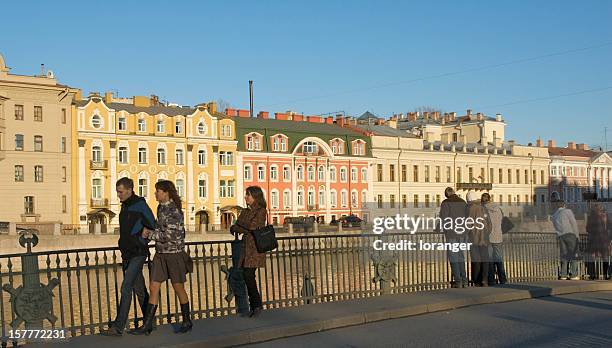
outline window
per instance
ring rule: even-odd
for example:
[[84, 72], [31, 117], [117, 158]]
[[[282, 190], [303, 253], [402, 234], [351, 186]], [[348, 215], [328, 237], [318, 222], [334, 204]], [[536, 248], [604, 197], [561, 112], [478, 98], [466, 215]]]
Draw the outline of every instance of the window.
[[452, 140], [453, 142], [457, 142], [458, 140], [458, 135], [457, 133], [453, 133], [452, 136]]
[[440, 166], [436, 166], [435, 178], [435, 182], [438, 183], [442, 182], [441, 181], [441, 173]]
[[278, 167], [276, 166], [271, 166], [270, 171], [270, 179], [275, 181], [278, 180]]
[[94, 178], [93, 180], [92, 178], [92, 198], [95, 199], [101, 199], [102, 197], [102, 179], [98, 178]]
[[118, 118], [118, 130], [123, 131], [125, 131], [127, 129], [126, 118], [122, 116]]
[[24, 109], [23, 105], [15, 105], [15, 120], [23, 120], [24, 118]]
[[226, 166], [231, 166], [234, 164], [233, 157], [233, 153], [228, 151], [220, 151], [220, 159], [221, 165]]
[[203, 149], [199, 150], [198, 151], [198, 165], [200, 165], [202, 166], [206, 164], [206, 154], [205, 150], [201, 150]]
[[147, 149], [143, 147], [140, 147], [138, 150], [138, 159], [140, 164], [146, 164], [147, 162]]
[[304, 205], [304, 193], [302, 189], [299, 189], [297, 195], [297, 206], [299, 207], [303, 207]]
[[527, 184], [529, 183], [529, 174], [528, 170], [524, 170], [524, 175], [525, 179], [524, 183]]
[[273, 151], [278, 152], [280, 148], [280, 141], [281, 141], [280, 137], [275, 137], [273, 140]]
[[[545, 179], [545, 171], [543, 170], [541, 170], [541, 173], [540, 184], [545, 184], [546, 180]], [[610, 175], [607, 176], [610, 177]]]
[[260, 181], [264, 181], [265, 179], [265, 170], [264, 166], [260, 166], [262, 165], [258, 166], [258, 180]]
[[419, 207], [419, 197], [416, 193], [413, 198], [414, 207]]
[[198, 182], [198, 197], [201, 199], [203, 199], [207, 197], [207, 181], [204, 179], [199, 179]]
[[127, 147], [123, 146], [120, 146], [118, 150], [118, 155], [119, 163], [123, 164], [127, 164], [128, 162], [128, 158]]
[[283, 169], [283, 180], [286, 181], [290, 181], [291, 179], [291, 171], [289, 166], [285, 166]]
[[425, 166], [425, 182], [430, 182], [430, 168], [429, 166]]
[[485, 182], [485, 168], [481, 168], [480, 173], [480, 180], [481, 182]]
[[379, 194], [377, 196], [377, 208], [382, 209], [383, 207], [383, 195]]
[[91, 121], [91, 123], [92, 127], [97, 129], [101, 127], [102, 123], [101, 117], [98, 115], [93, 115]]
[[62, 137], [61, 140], [61, 151], [62, 153], [66, 153], [66, 137]]
[[43, 113], [42, 106], [34, 106], [34, 121], [42, 122], [43, 118]]
[[34, 197], [32, 196], [27, 196], [25, 197], [24, 198], [24, 213], [27, 214], [34, 214], [35, 210], [34, 209]]
[[452, 175], [451, 168], [452, 167], [448, 166], [446, 168], [446, 178], [447, 183], [450, 183], [452, 179]]
[[62, 119], [60, 120], [62, 120], [62, 124], [66, 124], [67, 120], [67, 113], [65, 108], [63, 108], [61, 109], [62, 117], [61, 115]]
[[252, 179], [252, 166], [248, 165], [244, 167], [244, 180], [247, 181], [251, 181]]
[[284, 207], [286, 208], [290, 208], [291, 206], [291, 194], [289, 191], [285, 191], [284, 193], [283, 191], [283, 199]]
[[490, 168], [489, 178], [488, 182], [490, 183], [494, 183], [494, 168]]
[[401, 168], [401, 180], [402, 182], [406, 182], [408, 181], [407, 176], [407, 165], [402, 165]]
[[406, 194], [403, 194], [402, 197], [402, 208], [407, 208], [408, 206], [407, 202], [408, 198]]
[[512, 184], [512, 171], [513, 170], [509, 169], [507, 171], [507, 182], [508, 184]]
[[101, 162], [102, 158], [101, 147], [99, 146], [93, 146], [92, 149], [92, 161], [97, 162]]
[[201, 135], [204, 135], [206, 132], [206, 126], [204, 122], [199, 122], [197, 126], [198, 133]]
[[175, 159], [176, 165], [184, 165], [184, 153], [183, 149], [176, 149], [175, 152]]
[[318, 180], [321, 181], [325, 181], [325, 167], [321, 166], [318, 169]]
[[38, 136], [34, 136], [34, 151], [38, 152], [42, 152], [43, 150], [43, 138], [44, 137], [36, 135]]
[[329, 171], [330, 175], [330, 181], [335, 182], [337, 180], [336, 169], [335, 167], [330, 167]]
[[247, 136], [247, 150], [254, 151], [259, 151], [261, 150], [260, 137], [257, 135], [251, 135]]
[[158, 148], [160, 149], [157, 149], [157, 163], [160, 165], [165, 165], [166, 163], [166, 150], [162, 148]]
[[419, 180], [418, 169], [418, 165], [414, 165], [413, 168], [413, 174], [414, 182], [418, 182]]
[[353, 155], [365, 155], [365, 143], [362, 141], [355, 141], [353, 144]]
[[330, 206], [332, 207], [336, 207], [337, 205], [337, 195], [336, 191], [332, 190], [330, 193]]
[[377, 164], [377, 180], [378, 182], [382, 182], [384, 180], [383, 175], [383, 165], [381, 164]]
[[361, 170], [362, 182], [367, 182], [367, 170], [366, 168], [362, 168]]
[[461, 168], [457, 168], [456, 178], [456, 182], [462, 182], [462, 177]]
[[367, 203], [367, 191], [363, 190], [365, 191], [362, 191], [361, 200], [362, 198], [362, 207], [366, 207], [367, 206], [366, 201]]
[[[441, 204], [441, 197], [438, 193], [436, 196], [436, 205], [439, 207]], [[493, 199], [493, 196], [491, 196], [491, 199]]]
[[551, 166], [551, 176], [556, 176], [558, 175], [558, 171], [556, 166]]
[[430, 196], [431, 195], [427, 194], [425, 196], [425, 206], [427, 209], [430, 205]]
[[357, 182], [358, 180], [358, 172], [357, 168], [351, 168], [351, 181], [353, 182]]
[[147, 179], [143, 178], [142, 178], [138, 180], [138, 191], [139, 196], [146, 198], [148, 194], [148, 184]]
[[221, 125], [221, 136], [224, 137], [231, 137], [232, 135], [231, 125], [227, 125], [223, 124], [225, 125]]
[[287, 150], [287, 140], [286, 138], [282, 138], [281, 141], [281, 150], [282, 152], [286, 152]]
[[324, 207], [325, 207], [325, 191], [322, 187], [319, 191], [318, 198], [319, 203], [319, 208]]
[[389, 167], [390, 172], [390, 176], [389, 177], [391, 182], [394, 182], [395, 180], [395, 166], [394, 164], [390, 164]]
[[183, 125], [181, 121], [182, 120], [176, 120], [175, 123], [175, 133], [179, 134], [183, 133]]
[[138, 131], [141, 132], [146, 132], [146, 120], [141, 118], [141, 119], [138, 120]]
[[519, 184], [520, 184], [520, 170], [518, 169], [516, 169], [516, 183]]
[[35, 182], [43, 182], [43, 166], [39, 165], [38, 165], [34, 167], [35, 171], [34, 176], [35, 178]]
[[341, 168], [340, 171], [340, 178], [341, 182], [346, 182], [347, 180], [347, 169], [345, 168]]
[[67, 169], [64, 165], [62, 168], [62, 182], [66, 182], [67, 180]]
[[469, 167], [468, 170], [468, 178], [469, 182], [473, 182], [474, 180], [473, 172], [473, 168], [471, 167]]
[[67, 211], [67, 197], [66, 195], [62, 195], [62, 203], [61, 201], [62, 207], [62, 213], [66, 213]]
[[503, 169], [500, 168], [498, 171], [498, 183], [502, 184], [503, 182]]
[[165, 124], [164, 120], [157, 120], [157, 132], [160, 133], [164, 133], [165, 131]]
[[271, 204], [272, 208], [277, 209], [278, 209], [279, 205], [279, 199], [278, 192], [276, 191], [272, 191], [270, 196]]
[[296, 170], [297, 180], [303, 181], [304, 179], [304, 170], [302, 166], [300, 165], [299, 165]]
[[315, 191], [309, 190], [308, 195], [308, 208], [314, 208], [315, 201], [314, 192]]
[[315, 171], [314, 166], [309, 166], [307, 170], [308, 176], [308, 180], [310, 181], [314, 181], [315, 179]]
[[23, 182], [24, 180], [24, 169], [23, 165], [15, 165], [15, 182]]
[[395, 208], [395, 196], [396, 195], [392, 194], [388, 197], [390, 198], [389, 203], [390, 203], [389, 206], [391, 208]]
[[303, 144], [303, 153], [308, 154], [314, 154], [318, 152], [316, 143], [315, 143], [311, 141], [308, 141]]
[[346, 191], [342, 191], [341, 194], [341, 206], [343, 207], [347, 207], [348, 203], [348, 195]]
[[351, 192], [351, 203], [352, 207], [358, 207], [358, 196], [357, 192]]
[[176, 187], [179, 197], [184, 198], [185, 196], [185, 188], [184, 179], [177, 179], [176, 182]]
[[223, 198], [230, 198], [234, 197], [234, 180], [221, 180], [220, 183], [220, 197]]

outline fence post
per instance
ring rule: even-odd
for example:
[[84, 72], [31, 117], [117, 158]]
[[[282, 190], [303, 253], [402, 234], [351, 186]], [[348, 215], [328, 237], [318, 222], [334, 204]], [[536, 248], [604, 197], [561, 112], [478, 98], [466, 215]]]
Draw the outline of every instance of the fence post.
[[289, 223], [288, 226], [288, 232], [289, 234], [293, 234], [294, 232], [293, 228], [293, 224], [291, 223]]
[[318, 234], [319, 232], [318, 223], [315, 221], [313, 224], [313, 232], [314, 234]]
[[19, 239], [19, 243], [22, 247], [27, 248], [27, 252], [21, 256], [22, 268], [22, 285], [15, 289], [11, 283], [3, 285], [2, 289], [11, 294], [11, 300], [12, 310], [15, 315], [15, 319], [10, 324], [13, 329], [17, 329], [25, 321], [25, 329], [43, 329], [43, 319], [49, 320], [53, 325], [58, 318], [53, 314], [53, 289], [60, 283], [57, 278], [50, 279], [49, 284], [45, 286], [40, 282], [38, 259], [38, 255], [32, 255], [32, 248], [38, 244], [38, 237], [31, 229], [26, 232], [22, 233]]
[[338, 221], [338, 232], [341, 233], [342, 233], [342, 221]]

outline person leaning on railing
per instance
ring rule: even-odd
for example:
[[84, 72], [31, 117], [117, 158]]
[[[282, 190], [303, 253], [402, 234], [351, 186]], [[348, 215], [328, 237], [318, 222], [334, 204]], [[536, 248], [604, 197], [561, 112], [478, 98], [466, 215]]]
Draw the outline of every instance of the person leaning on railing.
[[594, 203], [588, 216], [586, 230], [588, 234], [588, 238], [587, 253], [589, 254], [589, 258], [586, 263], [589, 279], [593, 280], [597, 278], [596, 269], [596, 262], [600, 261], [602, 265], [602, 272], [606, 280], [610, 278], [608, 272], [609, 266], [610, 244], [610, 239], [608, 235], [608, 224], [610, 223], [607, 219], [607, 214], [600, 203]]
[[578, 264], [576, 260], [576, 255], [578, 250], [579, 234], [577, 223], [573, 211], [565, 207], [565, 202], [560, 199], [555, 199], [552, 203], [555, 210], [552, 216], [552, 221], [558, 237], [560, 252], [560, 266], [559, 279], [578, 280], [580, 279], [578, 268]]
[[257, 287], [255, 276], [256, 268], [265, 267], [265, 258], [266, 254], [258, 252], [253, 233], [257, 233], [256, 230], [265, 226], [267, 217], [267, 204], [263, 195], [261, 188], [257, 186], [251, 186], [246, 189], [245, 196], [245, 201], [248, 207], [242, 210], [235, 224], [231, 226], [230, 231], [233, 234], [243, 234], [242, 241], [242, 246], [239, 264], [244, 270], [244, 277], [247, 288], [251, 310], [248, 317], [256, 317], [260, 315], [263, 309], [261, 296]]
[[156, 252], [152, 264], [150, 287], [151, 292], [144, 320], [143, 326], [129, 332], [138, 336], [142, 334], [148, 335], [151, 333], [159, 299], [159, 292], [162, 283], [170, 279], [173, 287], [179, 298], [183, 321], [175, 333], [185, 333], [192, 330], [192, 323], [188, 296], [185, 290], [186, 274], [193, 272], [193, 262], [185, 251], [185, 233], [183, 213], [181, 207], [181, 199], [177, 192], [175, 185], [171, 181], [163, 180], [155, 184], [156, 191], [155, 195], [158, 202], [157, 216], [158, 220], [156, 228], [152, 230], [145, 228], [143, 232], [144, 237], [155, 241]]
[[505, 284], [507, 282], [507, 278], [504, 265], [504, 259], [502, 244], [503, 240], [502, 227], [503, 212], [497, 203], [491, 202], [491, 194], [484, 192], [481, 197], [481, 201], [486, 210], [489, 217], [491, 231], [489, 235], [489, 256], [488, 283], [489, 287], [496, 285], [496, 273], [497, 275], [497, 279], [501, 285]]

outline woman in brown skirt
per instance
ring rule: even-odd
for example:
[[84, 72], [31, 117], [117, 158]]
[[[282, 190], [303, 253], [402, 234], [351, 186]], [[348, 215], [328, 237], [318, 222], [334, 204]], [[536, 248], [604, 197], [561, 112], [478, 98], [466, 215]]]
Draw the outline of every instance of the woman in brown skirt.
[[169, 279], [180, 301], [183, 320], [176, 333], [186, 333], [192, 329], [188, 295], [185, 290], [186, 274], [192, 272], [193, 268], [192, 260], [185, 251], [185, 231], [181, 200], [174, 185], [171, 181], [164, 180], [156, 183], [155, 197], [159, 203], [157, 211], [157, 225], [155, 230], [143, 229], [143, 237], [156, 242], [156, 253], [153, 260], [150, 278], [150, 295], [143, 326], [131, 332], [138, 335], [142, 334], [149, 335], [152, 329], [159, 298], [159, 292], [161, 284]]
[[265, 226], [267, 217], [267, 205], [261, 188], [257, 186], [251, 186], [246, 189], [245, 196], [246, 208], [242, 210], [235, 224], [231, 226], [230, 231], [233, 235], [234, 233], [243, 234], [242, 241], [242, 247], [239, 264], [243, 268], [245, 281], [247, 288], [251, 310], [249, 314], [250, 317], [257, 317], [263, 309], [261, 296], [258, 290], [255, 275], [257, 268], [265, 266], [265, 253], [258, 253], [253, 234], [258, 232], [254, 231]]

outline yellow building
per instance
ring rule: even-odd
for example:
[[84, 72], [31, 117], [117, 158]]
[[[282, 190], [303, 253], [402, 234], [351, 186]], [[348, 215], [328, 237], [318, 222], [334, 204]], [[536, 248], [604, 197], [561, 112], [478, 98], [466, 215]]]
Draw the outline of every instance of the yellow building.
[[118, 226], [118, 216], [121, 205], [115, 192], [115, 182], [122, 177], [128, 177], [134, 180], [136, 194], [144, 196], [155, 213], [157, 206], [154, 195], [154, 183], [162, 179], [172, 180], [184, 201], [185, 220], [187, 231], [202, 231], [227, 227], [236, 216], [232, 208], [236, 206], [236, 177], [234, 161], [236, 150], [234, 121], [217, 112], [215, 103], [201, 104], [194, 107], [184, 107], [161, 104], [156, 97], [114, 98], [110, 92], [103, 96], [93, 93], [86, 98], [77, 97], [72, 110], [75, 160], [72, 167], [74, 200], [74, 223], [80, 225], [81, 233], [112, 233], [112, 229]]

